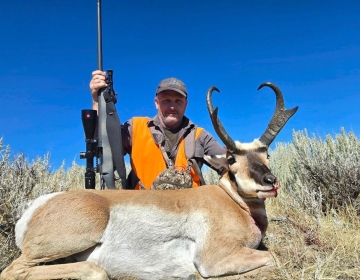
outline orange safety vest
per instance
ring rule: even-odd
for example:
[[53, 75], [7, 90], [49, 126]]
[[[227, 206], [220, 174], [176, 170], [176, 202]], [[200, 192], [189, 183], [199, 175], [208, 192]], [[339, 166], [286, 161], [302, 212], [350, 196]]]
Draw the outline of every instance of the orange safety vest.
[[[149, 118], [145, 117], [136, 117], [132, 119], [132, 143], [131, 160], [132, 170], [145, 188], [149, 190], [153, 182], [160, 172], [166, 169], [167, 167], [160, 148], [154, 140], [150, 130], [147, 125]], [[174, 166], [178, 168], [182, 168], [186, 169], [188, 165], [188, 161], [185, 153], [184, 136], [180, 141]], [[192, 167], [190, 173], [193, 179], [193, 183], [192, 187], [196, 187], [200, 186], [200, 178]], [[195, 141], [203, 130], [203, 128], [196, 127]], [[138, 182], [135, 189], [139, 190], [140, 186]]]

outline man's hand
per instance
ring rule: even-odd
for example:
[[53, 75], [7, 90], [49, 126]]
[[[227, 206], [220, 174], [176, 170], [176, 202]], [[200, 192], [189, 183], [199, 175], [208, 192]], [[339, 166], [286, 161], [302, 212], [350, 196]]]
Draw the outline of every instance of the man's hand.
[[107, 85], [105, 81], [106, 77], [106, 72], [100, 70], [96, 70], [92, 72], [92, 78], [89, 85], [93, 101], [93, 106], [94, 105], [96, 105], [94, 103], [98, 103], [98, 93], [99, 89], [106, 87]]

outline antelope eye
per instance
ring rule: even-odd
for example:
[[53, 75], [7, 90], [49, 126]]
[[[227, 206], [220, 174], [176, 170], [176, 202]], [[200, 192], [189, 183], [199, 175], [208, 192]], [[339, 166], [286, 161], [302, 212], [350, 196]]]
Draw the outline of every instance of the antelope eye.
[[228, 164], [231, 165], [235, 163], [235, 161], [234, 157], [231, 157], [227, 159]]
[[267, 154], [267, 159], [270, 159], [270, 154]]

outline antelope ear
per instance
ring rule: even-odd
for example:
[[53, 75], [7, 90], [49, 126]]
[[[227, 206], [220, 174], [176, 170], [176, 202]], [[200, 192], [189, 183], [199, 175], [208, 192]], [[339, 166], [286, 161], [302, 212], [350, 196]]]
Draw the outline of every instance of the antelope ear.
[[211, 165], [213, 167], [218, 170], [225, 168], [227, 171], [228, 169], [228, 165], [227, 161], [226, 154], [222, 154], [224, 155], [211, 155], [213, 156], [206, 155], [203, 157], [205, 161]]

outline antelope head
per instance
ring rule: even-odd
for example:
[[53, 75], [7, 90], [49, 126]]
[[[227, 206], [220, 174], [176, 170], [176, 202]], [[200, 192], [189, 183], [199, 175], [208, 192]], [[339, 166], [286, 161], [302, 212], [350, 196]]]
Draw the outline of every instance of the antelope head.
[[227, 149], [226, 155], [206, 157], [205, 160], [218, 169], [224, 168], [225, 172], [220, 180], [219, 185], [236, 190], [242, 198], [261, 198], [276, 197], [278, 188], [278, 179], [270, 172], [268, 150], [270, 145], [287, 122], [296, 112], [298, 107], [288, 110], [285, 109], [283, 94], [277, 86], [269, 82], [265, 82], [260, 85], [258, 90], [265, 86], [269, 87], [275, 92], [276, 98], [276, 109], [265, 131], [260, 138], [250, 143], [241, 143], [232, 139], [225, 130], [218, 117], [218, 106], [214, 109], [211, 98], [213, 91], [221, 92], [215, 87], [210, 87], [207, 93], [206, 102], [207, 100], [207, 106], [214, 129], [219, 137], [225, 145]]

